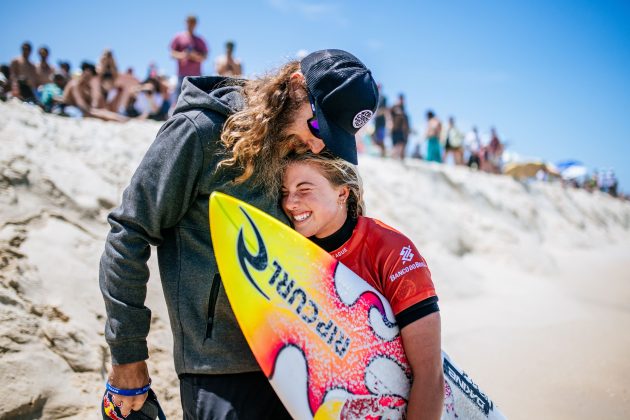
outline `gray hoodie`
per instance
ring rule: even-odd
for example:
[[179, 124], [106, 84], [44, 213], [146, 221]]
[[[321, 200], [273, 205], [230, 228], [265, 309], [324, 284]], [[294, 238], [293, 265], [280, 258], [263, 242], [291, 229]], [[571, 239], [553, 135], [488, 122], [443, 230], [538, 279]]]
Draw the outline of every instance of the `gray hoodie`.
[[150, 254], [150, 244], [157, 247], [160, 274], [174, 338], [174, 358], [177, 373], [218, 374], [254, 371], [259, 369], [234, 317], [219, 277], [209, 230], [208, 197], [214, 191], [221, 191], [249, 202], [283, 221], [288, 222], [275, 201], [247, 182], [236, 186], [231, 182], [240, 173], [233, 169], [216, 170], [218, 163], [228, 154], [218, 138], [227, 116], [243, 108], [241, 81], [220, 77], [190, 77], [185, 80], [174, 114], [161, 128], [124, 192], [121, 205], [108, 216], [111, 227], [100, 263], [99, 281], [108, 317], [105, 328], [105, 337], [110, 347], [113, 364], [120, 364], [148, 359], [146, 338], [149, 332], [151, 312], [144, 304], [149, 273], [146, 263]]

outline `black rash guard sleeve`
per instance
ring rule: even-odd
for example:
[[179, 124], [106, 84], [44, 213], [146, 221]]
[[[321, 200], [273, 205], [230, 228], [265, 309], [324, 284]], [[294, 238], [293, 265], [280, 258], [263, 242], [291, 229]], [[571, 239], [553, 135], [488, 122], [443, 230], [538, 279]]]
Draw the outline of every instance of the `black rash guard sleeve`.
[[438, 300], [438, 296], [433, 296], [415, 304], [396, 315], [396, 320], [398, 325], [401, 330], [406, 326], [432, 313], [439, 311]]

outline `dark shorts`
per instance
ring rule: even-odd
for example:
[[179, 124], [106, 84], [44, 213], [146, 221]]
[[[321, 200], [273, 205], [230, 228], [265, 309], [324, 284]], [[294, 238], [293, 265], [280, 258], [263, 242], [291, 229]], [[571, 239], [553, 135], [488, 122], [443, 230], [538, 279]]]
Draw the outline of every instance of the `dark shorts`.
[[476, 154], [471, 154], [468, 161], [468, 166], [470, 167], [474, 166], [478, 168], [480, 167], [480, 159], [478, 155]]
[[380, 145], [384, 144], [385, 133], [386, 127], [384, 126], [377, 126], [379, 127], [375, 127], [375, 130], [373, 135], [373, 139], [376, 144]]
[[391, 132], [392, 137], [392, 141], [393, 145], [402, 144], [406, 144], [407, 142], [407, 138], [404, 134], [403, 132], [395, 131]]
[[180, 389], [184, 420], [264, 420], [290, 420], [291, 418], [262, 372], [252, 372], [248, 373], [219, 375], [180, 375]]

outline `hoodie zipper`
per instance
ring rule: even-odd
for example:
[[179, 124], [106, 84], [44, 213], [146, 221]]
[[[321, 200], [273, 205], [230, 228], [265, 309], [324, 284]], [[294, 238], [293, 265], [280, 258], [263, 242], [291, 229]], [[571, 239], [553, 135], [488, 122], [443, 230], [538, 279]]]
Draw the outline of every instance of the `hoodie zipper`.
[[212, 338], [213, 325], [217, 299], [218, 298], [219, 288], [221, 283], [220, 274], [216, 273], [213, 279], [209, 298], [208, 309], [207, 324], [206, 335], [206, 339]]

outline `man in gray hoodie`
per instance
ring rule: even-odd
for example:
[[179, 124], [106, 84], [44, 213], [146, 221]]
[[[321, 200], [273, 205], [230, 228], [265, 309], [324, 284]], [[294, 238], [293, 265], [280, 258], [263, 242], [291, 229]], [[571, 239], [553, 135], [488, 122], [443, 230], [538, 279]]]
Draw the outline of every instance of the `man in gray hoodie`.
[[278, 205], [277, 186], [282, 159], [289, 153], [309, 150], [317, 154], [324, 149], [352, 163], [357, 164], [355, 133], [368, 122], [377, 107], [378, 91], [370, 71], [354, 56], [342, 50], [325, 50], [312, 53], [298, 62], [290, 62], [273, 74], [249, 81], [220, 77], [187, 77], [173, 115], [163, 126], [136, 171], [123, 195], [122, 204], [107, 217], [111, 227], [101, 260], [99, 280], [108, 316], [105, 329], [113, 364], [108, 383], [114, 401], [123, 415], [142, 407], [150, 380], [146, 360], [149, 356], [146, 339], [150, 324], [151, 312], [144, 304], [149, 273], [147, 265], [151, 244], [157, 247], [160, 274], [174, 338], [175, 367], [179, 376], [183, 411], [185, 419], [276, 419], [289, 417], [258, 366], [239, 328], [221, 284], [209, 231], [208, 198], [213, 191], [220, 191], [247, 201], [288, 224]]

